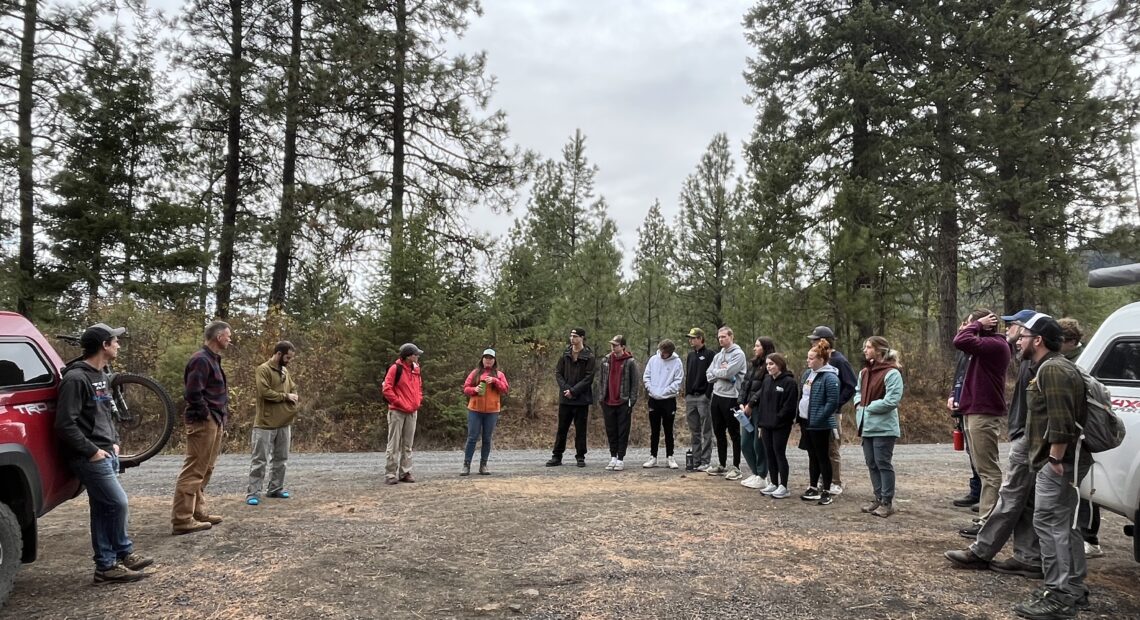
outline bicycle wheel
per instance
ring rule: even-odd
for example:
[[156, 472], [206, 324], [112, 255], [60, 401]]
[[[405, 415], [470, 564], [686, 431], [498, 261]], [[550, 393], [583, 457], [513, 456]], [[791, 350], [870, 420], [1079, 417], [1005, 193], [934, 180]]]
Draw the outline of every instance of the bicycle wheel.
[[175, 406], [167, 391], [155, 381], [147, 377], [128, 373], [119, 373], [112, 378], [111, 387], [117, 411], [116, 427], [120, 436], [120, 461], [123, 468], [136, 466], [159, 453], [167, 443], [172, 433], [175, 416]]

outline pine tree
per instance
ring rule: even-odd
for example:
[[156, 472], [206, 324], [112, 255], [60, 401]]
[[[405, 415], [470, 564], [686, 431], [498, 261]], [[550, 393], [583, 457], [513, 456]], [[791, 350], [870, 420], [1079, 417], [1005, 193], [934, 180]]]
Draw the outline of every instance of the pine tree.
[[638, 232], [638, 245], [633, 261], [634, 279], [628, 288], [628, 315], [632, 323], [637, 326], [642, 337], [637, 340], [629, 339], [630, 347], [635, 348], [635, 342], [645, 344], [644, 356], [652, 355], [658, 342], [675, 328], [679, 328], [674, 316], [676, 287], [673, 277], [675, 266], [676, 240], [661, 213], [660, 202], [655, 200]]

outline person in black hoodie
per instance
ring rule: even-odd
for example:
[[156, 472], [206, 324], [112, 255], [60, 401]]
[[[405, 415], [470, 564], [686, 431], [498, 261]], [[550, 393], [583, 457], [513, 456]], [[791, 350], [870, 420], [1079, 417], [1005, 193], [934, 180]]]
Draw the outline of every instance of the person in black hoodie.
[[585, 467], [585, 455], [587, 451], [587, 426], [589, 406], [593, 403], [593, 391], [592, 387], [596, 366], [596, 359], [591, 349], [584, 344], [586, 329], [578, 327], [571, 330], [567, 348], [557, 364], [555, 374], [560, 393], [558, 423], [551, 459], [545, 463], [549, 467], [561, 465], [571, 422], [575, 427], [576, 462], [578, 467]]
[[143, 569], [152, 564], [154, 559], [135, 553], [127, 532], [128, 516], [128, 498], [119, 481], [119, 436], [114, 424], [115, 406], [108, 376], [104, 370], [117, 356], [120, 346], [117, 338], [127, 330], [99, 323], [87, 328], [79, 339], [84, 354], [65, 367], [58, 395], [55, 428], [69, 466], [87, 490], [90, 508], [90, 525], [95, 564], [94, 583], [133, 582], [149, 576]]
[[788, 489], [789, 467], [785, 451], [796, 416], [797, 406], [800, 397], [798, 381], [788, 369], [786, 359], [780, 353], [771, 353], [766, 358], [765, 368], [767, 373], [759, 389], [749, 402], [749, 407], [752, 411], [752, 419], [759, 429], [769, 471], [769, 484], [761, 492], [778, 500], [790, 496]]
[[707, 380], [706, 373], [716, 353], [705, 346], [705, 334], [700, 328], [694, 327], [686, 335], [692, 350], [687, 354], [685, 370], [685, 396], [686, 418], [691, 438], [691, 450], [693, 457], [695, 471], [707, 471], [711, 462], [713, 443], [713, 430], [711, 414], [711, 398], [713, 385]]

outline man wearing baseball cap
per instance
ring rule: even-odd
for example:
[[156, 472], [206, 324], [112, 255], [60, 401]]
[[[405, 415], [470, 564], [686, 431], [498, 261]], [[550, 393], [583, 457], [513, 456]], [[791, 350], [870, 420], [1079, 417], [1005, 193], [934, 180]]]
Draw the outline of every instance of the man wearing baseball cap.
[[397, 482], [414, 483], [415, 479], [411, 473], [412, 461], [412, 449], [418, 414], [423, 398], [421, 367], [417, 362], [424, 351], [412, 343], [404, 343], [399, 350], [399, 358], [389, 367], [382, 384], [382, 392], [389, 406], [388, 417], [388, 439], [386, 448], [385, 483], [394, 486]]
[[684, 375], [686, 417], [691, 439], [691, 448], [695, 471], [707, 471], [711, 463], [713, 440], [713, 430], [711, 412], [712, 383], [707, 380], [706, 374], [715, 354], [705, 346], [705, 333], [701, 328], [693, 327], [688, 331], [687, 338], [692, 350], [687, 354]]
[[119, 481], [119, 436], [114, 424], [114, 404], [109, 378], [103, 369], [117, 357], [120, 346], [118, 339], [127, 330], [98, 323], [86, 329], [81, 336], [82, 357], [65, 367], [59, 390], [55, 428], [69, 466], [87, 490], [90, 507], [90, 530], [95, 562], [94, 583], [131, 582], [150, 576], [143, 569], [153, 563], [153, 559], [134, 552], [132, 542], [127, 532], [128, 516], [128, 499]]
[[585, 467], [585, 457], [587, 450], [587, 428], [589, 407], [593, 402], [593, 385], [596, 369], [596, 359], [592, 350], [585, 345], [586, 329], [577, 327], [570, 330], [569, 343], [556, 365], [555, 374], [559, 389], [559, 404], [556, 436], [552, 451], [552, 456], [546, 463], [547, 467], [561, 466], [570, 425], [575, 426], [575, 458], [578, 467]]

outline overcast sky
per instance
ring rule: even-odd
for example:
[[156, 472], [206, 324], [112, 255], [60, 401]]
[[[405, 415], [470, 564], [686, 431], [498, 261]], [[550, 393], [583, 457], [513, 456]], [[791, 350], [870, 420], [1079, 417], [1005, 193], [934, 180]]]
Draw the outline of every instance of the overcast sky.
[[[513, 142], [546, 158], [558, 158], [562, 147], [579, 127], [587, 138], [587, 157], [599, 167], [595, 191], [606, 198], [621, 234], [627, 265], [636, 246], [636, 230], [656, 197], [668, 221], [678, 212], [678, 196], [683, 178], [692, 173], [713, 135], [727, 132], [740, 173], [740, 145], [750, 132], [754, 113], [742, 100], [748, 92], [742, 74], [751, 51], [744, 40], [741, 19], [752, 0], [484, 0], [484, 16], [474, 19], [467, 35], [452, 48], [458, 51], [487, 51], [489, 71], [499, 80], [491, 106], [506, 111]], [[472, 225], [496, 235], [505, 234], [514, 218], [523, 214], [526, 196], [522, 194], [513, 214], [496, 216], [481, 210], [471, 214]]]

